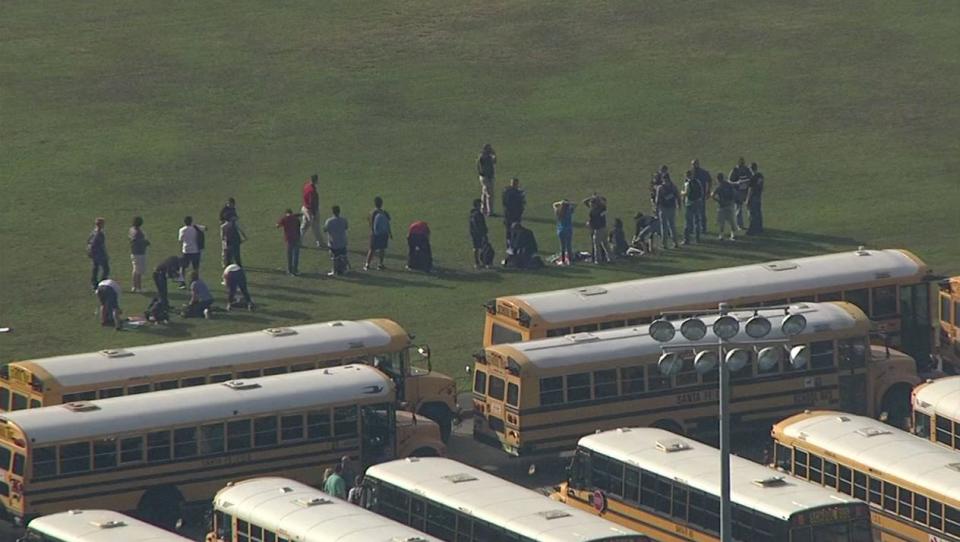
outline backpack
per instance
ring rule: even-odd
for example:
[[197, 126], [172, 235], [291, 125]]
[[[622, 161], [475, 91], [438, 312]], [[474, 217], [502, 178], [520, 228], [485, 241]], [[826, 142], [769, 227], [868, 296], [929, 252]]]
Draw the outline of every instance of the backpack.
[[148, 321], [161, 322], [169, 320], [169, 308], [166, 302], [157, 297], [153, 297], [144, 314], [145, 317]]
[[192, 225], [196, 231], [196, 240], [197, 246], [199, 250], [205, 250], [205, 233], [202, 229], [195, 225]]
[[687, 194], [686, 196], [688, 201], [700, 201], [702, 198], [702, 187], [700, 181], [694, 178], [690, 178], [687, 183]]
[[485, 239], [480, 251], [479, 256], [481, 265], [488, 266], [493, 265], [495, 257], [495, 252], [491, 244]]
[[390, 219], [386, 212], [382, 211], [376, 213], [373, 223], [373, 231], [374, 235], [387, 235], [390, 231]]

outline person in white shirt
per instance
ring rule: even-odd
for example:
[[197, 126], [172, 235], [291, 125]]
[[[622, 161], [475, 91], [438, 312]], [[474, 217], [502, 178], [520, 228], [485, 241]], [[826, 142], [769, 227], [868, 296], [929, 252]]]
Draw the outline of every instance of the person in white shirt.
[[192, 216], [186, 216], [183, 221], [184, 226], [179, 229], [178, 240], [181, 245], [181, 251], [183, 255], [182, 262], [182, 275], [186, 277], [186, 270], [188, 266], [192, 266], [193, 270], [199, 271], [201, 255], [205, 244], [205, 236], [206, 226], [193, 223]]
[[105, 279], [98, 283], [95, 292], [100, 303], [98, 314], [102, 326], [114, 326], [117, 331], [122, 330], [122, 322], [120, 318], [121, 310], [119, 304], [119, 299], [121, 291], [120, 285], [115, 281], [111, 279]]

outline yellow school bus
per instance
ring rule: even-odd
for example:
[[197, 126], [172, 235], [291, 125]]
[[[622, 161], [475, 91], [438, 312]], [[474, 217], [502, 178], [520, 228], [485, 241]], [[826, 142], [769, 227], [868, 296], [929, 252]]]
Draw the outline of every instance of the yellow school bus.
[[[656, 426], [676, 432], [709, 436], [717, 434], [718, 371], [696, 372], [694, 362], [697, 353], [718, 348], [711, 329], [715, 316], [704, 318], [709, 333], [700, 341], [679, 353], [684, 365], [676, 376], [664, 376], [657, 365], [663, 346], [651, 338], [647, 326], [606, 330], [490, 347], [475, 355], [473, 386], [474, 416], [474, 437], [518, 456], [574, 448], [580, 436], [596, 431], [626, 426]], [[861, 310], [848, 302], [793, 304], [789, 312], [803, 315], [808, 322], [805, 331], [789, 339], [792, 346], [804, 346], [801, 367], [790, 363], [784, 350], [778, 362], [766, 367], [758, 363], [757, 351], [767, 345], [746, 335], [744, 323], [756, 312], [734, 311], [730, 314], [741, 321], [740, 331], [729, 346], [746, 350], [747, 363], [730, 374], [732, 426], [763, 425], [808, 408], [840, 408], [872, 416], [886, 412], [896, 422], [905, 422], [909, 415], [910, 390], [919, 382], [913, 359], [903, 353], [869, 345], [870, 321]], [[767, 309], [774, 331], [768, 339], [785, 340], [780, 327], [784, 314], [783, 309]]]
[[868, 502], [871, 510], [871, 517], [878, 540], [894, 542], [934, 541], [939, 542], [960, 542], [960, 454], [870, 418], [834, 411], [809, 411], [788, 418], [774, 425], [771, 434], [775, 443], [774, 460], [778, 467], [793, 475]]
[[[353, 363], [373, 364], [396, 382], [398, 399], [410, 409], [437, 422], [446, 440], [457, 412], [455, 381], [448, 376], [430, 370], [429, 347], [413, 345], [412, 336], [397, 323], [386, 319], [335, 321], [167, 343], [15, 362], [0, 368], [0, 411], [11, 411], [78, 401], [87, 401], [222, 382], [233, 379], [246, 379]], [[413, 363], [423, 352], [426, 368]]]
[[17, 542], [190, 542], [190, 539], [159, 528], [118, 512], [106, 510], [71, 510], [41, 517], [31, 521], [24, 536]]
[[[663, 542], [719, 541], [721, 467], [719, 449], [656, 428], [621, 428], [580, 438], [567, 478], [553, 495], [556, 499], [625, 526], [643, 531]], [[777, 470], [731, 455], [730, 464], [732, 536], [734, 540], [754, 542], [871, 542], [872, 538], [868, 506], [863, 502], [813, 484], [789, 478]]]
[[274, 477], [261, 477], [229, 484], [218, 492], [213, 501], [213, 530], [207, 534], [205, 542], [443, 542], [417, 530], [336, 498], [319, 490], [290, 479]]
[[937, 354], [943, 365], [944, 369], [954, 374], [960, 373], [960, 277], [953, 277], [940, 282], [939, 301], [939, 328], [940, 334]]
[[323, 471], [346, 455], [363, 466], [407, 454], [441, 455], [446, 453], [435, 422], [396, 417], [393, 381], [370, 366], [359, 364], [108, 399], [78, 402], [0, 414], [0, 513], [17, 522], [42, 514], [83, 507], [101, 507], [121, 511], [136, 510], [138, 515], [166, 527], [178, 521], [184, 505], [207, 502], [226, 482], [238, 478], [277, 473], [310, 484], [320, 484]]
[[577, 288], [501, 297], [487, 302], [483, 339], [484, 346], [646, 324], [665, 311], [711, 310], [723, 301], [733, 306], [780, 305], [797, 302], [847, 301], [860, 307], [878, 326], [892, 345], [908, 353], [921, 363], [927, 364], [936, 336], [934, 302], [936, 283], [929, 266], [907, 250], [859, 250], [855, 251], [641, 279]]
[[368, 469], [364, 478], [364, 487], [368, 494], [366, 505], [375, 512], [449, 542], [650, 542], [649, 538], [641, 533], [561, 504], [538, 492], [522, 487], [479, 469], [445, 458], [411, 458], [374, 465]]
[[960, 451], [960, 376], [952, 376], [934, 380], [918, 385], [913, 391], [912, 397], [914, 434], [956, 450]]

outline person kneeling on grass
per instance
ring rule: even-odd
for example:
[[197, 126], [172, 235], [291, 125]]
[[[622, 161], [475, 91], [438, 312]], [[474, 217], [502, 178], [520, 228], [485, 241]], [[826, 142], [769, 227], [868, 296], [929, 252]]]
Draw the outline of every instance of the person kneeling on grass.
[[511, 227], [511, 236], [510, 247], [507, 251], [507, 256], [504, 262], [504, 267], [511, 267], [521, 269], [535, 269], [543, 267], [543, 262], [538, 255], [538, 246], [534, 234], [530, 229], [526, 228], [519, 222], [515, 222]]
[[192, 271], [190, 275], [190, 287], [191, 297], [189, 302], [181, 311], [181, 316], [185, 318], [198, 317], [210, 318], [210, 309], [213, 302], [213, 298], [205, 282], [201, 280], [197, 271]]
[[231, 264], [224, 269], [223, 276], [223, 281], [228, 290], [228, 294], [226, 308], [229, 311], [236, 308], [246, 308], [250, 311], [253, 311], [255, 307], [248, 290], [245, 272], [238, 264]]
[[95, 292], [100, 304], [98, 314], [102, 326], [114, 326], [117, 331], [121, 330], [122, 326], [122, 321], [120, 317], [121, 311], [119, 304], [120, 287], [118, 283], [111, 279], [104, 279], [98, 283]]

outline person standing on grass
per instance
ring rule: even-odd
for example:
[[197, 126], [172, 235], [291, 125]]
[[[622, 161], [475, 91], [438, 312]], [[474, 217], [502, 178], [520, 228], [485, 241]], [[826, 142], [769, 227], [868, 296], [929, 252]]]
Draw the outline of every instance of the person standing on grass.
[[341, 270], [338, 266], [338, 259], [346, 260], [347, 256], [347, 237], [348, 223], [346, 219], [340, 216], [341, 208], [337, 205], [333, 205], [332, 210], [333, 216], [329, 217], [325, 222], [322, 229], [326, 233], [327, 239], [327, 244], [333, 264], [333, 269], [327, 274], [332, 277], [346, 272], [346, 265]]
[[718, 202], [718, 224], [719, 232], [718, 239], [723, 240], [724, 238], [725, 224], [730, 226], [729, 240], [735, 240], [736, 222], [735, 224], [736, 189], [732, 184], [725, 179], [722, 173], [717, 173], [717, 185], [712, 196], [714, 200]]
[[307, 230], [312, 231], [317, 248], [322, 246], [322, 240], [320, 230], [318, 180], [318, 174], [313, 174], [303, 187], [302, 194], [301, 221], [300, 232], [301, 244], [305, 238]]
[[502, 197], [502, 202], [504, 209], [504, 219], [506, 243], [509, 246], [511, 235], [511, 228], [514, 223], [521, 222], [526, 203], [525, 192], [520, 189], [520, 180], [516, 177], [512, 177], [510, 186], [504, 190]]
[[211, 318], [211, 314], [210, 309], [213, 303], [213, 298], [208, 287], [204, 281], [200, 279], [198, 271], [195, 270], [190, 273], [190, 287], [191, 297], [188, 304], [184, 308], [181, 314], [184, 318], [201, 317], [207, 319]]
[[221, 210], [219, 214], [219, 222], [222, 224], [228, 222], [232, 218], [238, 218], [236, 207], [236, 202], [233, 197], [229, 197], [223, 208]]
[[476, 169], [478, 174], [481, 187], [481, 210], [485, 216], [495, 216], [493, 208], [493, 200], [495, 180], [496, 155], [492, 146], [489, 143], [484, 145], [476, 164]]
[[132, 271], [132, 292], [142, 292], [142, 276], [146, 267], [146, 250], [150, 243], [146, 238], [142, 229], [143, 219], [139, 215], [133, 218], [132, 226], [128, 233], [130, 244]]
[[577, 204], [565, 199], [561, 200], [553, 203], [553, 207], [556, 219], [556, 228], [560, 246], [560, 258], [557, 262], [558, 265], [570, 266], [574, 260], [572, 244], [573, 226], [572, 218]]
[[228, 291], [226, 310], [230, 311], [235, 308], [246, 308], [250, 311], [254, 311], [255, 307], [248, 290], [246, 275], [242, 267], [237, 264], [231, 264], [225, 267], [222, 276], [223, 282]]
[[488, 266], [481, 260], [481, 254], [484, 244], [488, 242], [488, 230], [482, 208], [482, 199], [473, 199], [472, 206], [469, 217], [469, 230], [472, 243], [474, 260], [476, 269]]
[[291, 276], [297, 276], [299, 273], [299, 259], [301, 243], [300, 232], [300, 225], [301, 215], [293, 213], [292, 209], [287, 208], [283, 216], [277, 222], [276, 227], [282, 229], [285, 243], [287, 260], [287, 273]]
[[379, 195], [374, 198], [374, 208], [371, 213], [368, 220], [371, 229], [370, 242], [368, 251], [363, 269], [366, 271], [370, 269], [374, 255], [378, 255], [378, 270], [385, 270], [384, 259], [385, 251], [392, 236], [390, 217], [389, 213], [383, 209], [383, 200]]
[[750, 166], [752, 174], [746, 198], [749, 215], [749, 227], [747, 231], [747, 235], [757, 235], [763, 233], [762, 200], [762, 196], [764, 185], [764, 176], [758, 169], [758, 164], [754, 161]]
[[692, 236], [698, 244], [700, 241], [700, 234], [703, 229], [703, 226], [700, 221], [700, 211], [703, 205], [704, 194], [700, 181], [694, 177], [692, 170], [686, 172], [686, 176], [681, 194], [684, 204], [684, 223], [683, 244], [687, 246], [691, 241]]
[[88, 238], [86, 251], [88, 257], [92, 260], [91, 286], [94, 291], [98, 288], [98, 284], [109, 277], [110, 268], [109, 263], [109, 259], [106, 248], [105, 235], [104, 230], [105, 222], [104, 218], [99, 217], [95, 219], [94, 228]]
[[693, 179], [699, 182], [702, 196], [701, 201], [698, 207], [700, 234], [707, 234], [707, 224], [706, 203], [712, 189], [712, 181], [711, 174], [706, 170], [700, 167], [700, 163], [698, 159], [694, 158], [691, 162], [691, 171]]
[[592, 249], [592, 260], [594, 264], [606, 263], [610, 261], [610, 251], [607, 242], [607, 203], [605, 197], [601, 196], [594, 192], [592, 195], [584, 199], [583, 203], [589, 210], [589, 214], [587, 225], [590, 229], [591, 233]]
[[744, 229], [743, 211], [745, 206], [747, 192], [749, 188], [750, 181], [752, 173], [745, 163], [745, 159], [740, 157], [736, 166], [731, 170], [728, 181], [735, 188], [735, 218], [737, 229], [740, 230]]
[[181, 244], [182, 258], [182, 268], [181, 272], [185, 276], [187, 267], [190, 266], [195, 271], [199, 271], [202, 251], [205, 247], [205, 236], [206, 226], [194, 224], [192, 216], [186, 216], [183, 222], [184, 226], [180, 228], [178, 235], [178, 240]]
[[165, 306], [169, 307], [169, 303], [167, 283], [168, 278], [176, 279], [181, 286], [181, 288], [185, 288], [182, 274], [182, 258], [175, 256], [171, 256], [160, 263], [155, 269], [152, 276], [157, 290], [157, 297]]
[[240, 227], [236, 215], [229, 217], [227, 221], [221, 224], [220, 229], [222, 252], [222, 263], [224, 267], [234, 263], [242, 266], [241, 254], [240, 250], [242, 242], [246, 241], [246, 235]]
[[660, 222], [661, 228], [661, 238], [662, 248], [667, 249], [668, 235], [673, 243], [674, 248], [679, 248], [676, 230], [676, 212], [679, 195], [678, 191], [668, 173], [663, 172], [661, 184], [657, 188], [655, 201]]

